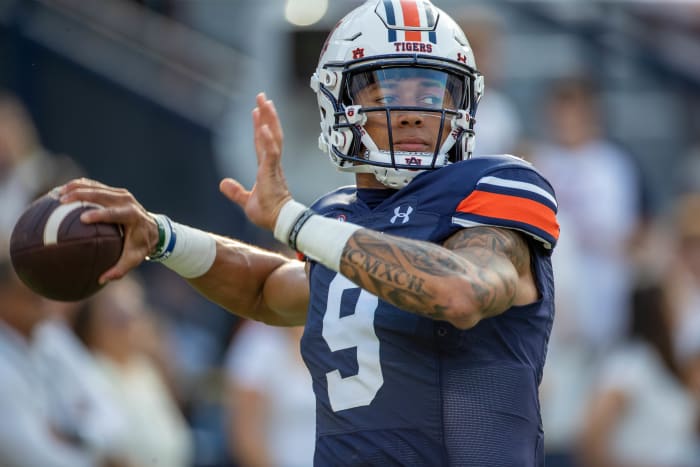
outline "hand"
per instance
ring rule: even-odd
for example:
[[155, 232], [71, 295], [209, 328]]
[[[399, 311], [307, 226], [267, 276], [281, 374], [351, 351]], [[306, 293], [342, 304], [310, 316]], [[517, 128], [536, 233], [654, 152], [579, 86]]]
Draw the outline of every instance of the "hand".
[[254, 130], [254, 140], [256, 149], [258, 169], [256, 177], [256, 183], [250, 191], [246, 190], [239, 182], [230, 178], [223, 179], [220, 184], [220, 190], [229, 199], [242, 207], [246, 215], [254, 224], [269, 230], [273, 230], [280, 210], [284, 203], [291, 198], [281, 164], [281, 155], [283, 139], [283, 134], [279, 119], [273, 103], [267, 99], [263, 92], [256, 96], [257, 107], [252, 111]]
[[84, 201], [99, 204], [105, 208], [86, 211], [81, 216], [81, 221], [88, 224], [101, 222], [122, 224], [124, 230], [125, 240], [121, 257], [113, 267], [103, 273], [99, 280], [102, 283], [121, 278], [129, 271], [142, 263], [146, 256], [154, 251], [158, 241], [158, 230], [154, 219], [134, 197], [131, 193], [124, 189], [114, 188], [92, 180], [83, 178], [71, 181], [60, 188], [61, 202], [66, 203], [77, 201]]

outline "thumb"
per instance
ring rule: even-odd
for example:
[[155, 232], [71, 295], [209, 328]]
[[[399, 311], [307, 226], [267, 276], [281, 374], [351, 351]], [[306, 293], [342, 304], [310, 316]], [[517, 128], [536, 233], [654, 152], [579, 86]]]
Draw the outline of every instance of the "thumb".
[[249, 198], [251, 193], [244, 188], [239, 182], [231, 178], [225, 178], [220, 182], [219, 189], [228, 199], [242, 207], [245, 207]]

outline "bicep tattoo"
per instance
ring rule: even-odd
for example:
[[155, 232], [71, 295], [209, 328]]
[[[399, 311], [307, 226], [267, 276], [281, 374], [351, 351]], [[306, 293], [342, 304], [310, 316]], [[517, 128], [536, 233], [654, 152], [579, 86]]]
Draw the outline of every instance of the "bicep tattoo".
[[460, 230], [449, 238], [443, 245], [448, 249], [454, 251], [469, 251], [474, 253], [476, 258], [486, 266], [493, 255], [505, 255], [519, 273], [530, 267], [530, 260], [529, 247], [522, 234], [517, 231], [493, 227], [474, 227]]

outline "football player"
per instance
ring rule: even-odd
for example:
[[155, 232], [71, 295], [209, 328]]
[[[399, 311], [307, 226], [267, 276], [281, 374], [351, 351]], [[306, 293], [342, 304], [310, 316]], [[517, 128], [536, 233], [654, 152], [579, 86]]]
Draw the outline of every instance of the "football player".
[[557, 205], [551, 185], [529, 164], [511, 155], [472, 158], [475, 115], [484, 84], [464, 33], [449, 16], [426, 0], [369, 0], [342, 19], [330, 34], [310, 83], [317, 97], [321, 121], [320, 146], [339, 169], [356, 173], [356, 185], [335, 190], [308, 207], [292, 199], [281, 166], [283, 132], [273, 103], [259, 93], [253, 117], [258, 169], [256, 184], [249, 191], [230, 177], [219, 184], [224, 195], [243, 208], [249, 219], [298, 252], [303, 262], [173, 222], [163, 215], [150, 214], [128, 192], [88, 180], [75, 180], [62, 188], [64, 201], [86, 200], [106, 207], [84, 213], [84, 222], [116, 222], [125, 225], [126, 244], [120, 261], [103, 275], [102, 280], [118, 279], [146, 257], [172, 268], [209, 299], [242, 316], [276, 325], [305, 325], [301, 351], [311, 374], [317, 401], [316, 465], [380, 465], [531, 466], [543, 464], [543, 437], [537, 396], [554, 312], [550, 256], [558, 238]]

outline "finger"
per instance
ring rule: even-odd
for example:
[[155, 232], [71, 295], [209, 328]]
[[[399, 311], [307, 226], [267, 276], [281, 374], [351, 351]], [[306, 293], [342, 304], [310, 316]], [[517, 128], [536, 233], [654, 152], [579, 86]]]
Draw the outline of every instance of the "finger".
[[258, 108], [262, 108], [267, 100], [267, 95], [263, 92], [261, 92], [256, 95], [256, 104]]
[[153, 250], [149, 244], [148, 239], [149, 235], [147, 222], [138, 223], [138, 216], [130, 221], [126, 220], [135, 216], [128, 216], [125, 220], [124, 225], [125, 229], [124, 244], [122, 254], [117, 263], [108, 270], [104, 272], [100, 278], [100, 283], [104, 283], [108, 281], [119, 279], [125, 275], [132, 269], [140, 265], [148, 254]]
[[59, 194], [63, 195], [64, 194], [77, 189], [96, 188], [105, 189], [112, 188], [98, 181], [86, 178], [82, 178], [74, 179], [57, 188], [58, 188]]
[[264, 94], [262, 93], [258, 95], [257, 104], [257, 108], [259, 111], [261, 124], [267, 124], [270, 128], [275, 139], [281, 142], [283, 138], [283, 133], [282, 128], [278, 114], [272, 100], [266, 99]]
[[263, 149], [261, 142], [260, 133], [260, 129], [262, 125], [261, 121], [260, 112], [260, 108], [256, 108], [252, 111], [253, 123], [253, 127], [254, 131], [253, 133], [254, 143], [256, 151], [257, 164], [260, 165], [262, 159]]
[[126, 225], [135, 224], [138, 220], [137, 213], [133, 206], [107, 206], [101, 208], [91, 209], [82, 213], [80, 218], [82, 222], [87, 224], [100, 223], [112, 223]]
[[280, 145], [283, 139], [283, 132], [280, 120], [275, 106], [273, 100], [268, 100], [265, 104], [264, 110], [265, 120], [269, 127], [275, 140], [279, 143]]
[[262, 123], [256, 130], [254, 136], [254, 142], [256, 151], [258, 166], [264, 165], [269, 165], [271, 156], [273, 158], [272, 162], [279, 161], [280, 146], [274, 138], [268, 125]]
[[245, 207], [251, 195], [251, 193], [247, 190], [237, 181], [231, 178], [225, 178], [220, 183], [219, 187], [221, 192], [230, 200], [242, 207]]
[[262, 164], [268, 169], [276, 169], [276, 167], [280, 165], [281, 156], [280, 152], [280, 148], [275, 139], [271, 130], [268, 125], [264, 125], [260, 128], [259, 135], [260, 144], [263, 149], [262, 154], [261, 166]]
[[262, 115], [262, 110], [265, 105], [266, 99], [264, 93], [259, 93], [256, 97], [256, 106], [253, 110], [252, 113], [254, 129], [256, 131], [264, 123]]
[[60, 202], [65, 203], [80, 201], [94, 203], [103, 206], [107, 206], [119, 204], [124, 204], [133, 200], [128, 191], [121, 189], [117, 189], [105, 186], [95, 186], [83, 186], [79, 187], [75, 186], [60, 197]]
[[273, 173], [277, 171], [280, 164], [280, 160], [279, 149], [275, 142], [267, 125], [262, 125], [255, 134], [255, 140], [256, 152], [258, 156], [258, 171], [262, 171], [268, 173]]

